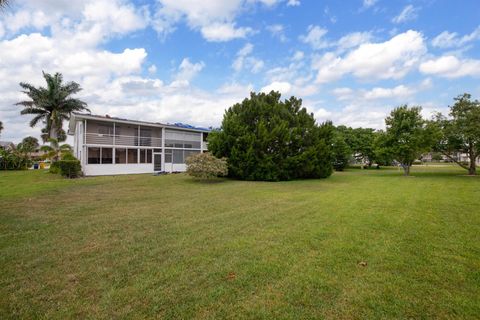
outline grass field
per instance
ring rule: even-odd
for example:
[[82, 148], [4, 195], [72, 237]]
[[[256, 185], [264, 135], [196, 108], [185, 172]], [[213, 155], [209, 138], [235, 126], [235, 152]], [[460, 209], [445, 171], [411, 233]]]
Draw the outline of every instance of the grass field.
[[183, 175], [154, 176], [148, 175], [87, 178], [76, 180], [66, 180], [44, 172], [0, 172], [0, 318], [43, 318], [47, 319], [86, 318], [243, 319], [390, 319], [474, 319], [480, 315], [480, 178], [463, 176], [465, 171], [451, 167], [413, 168], [413, 177], [403, 177], [397, 169], [353, 170], [334, 174], [330, 179], [271, 183], [224, 180], [216, 183], [202, 183]]

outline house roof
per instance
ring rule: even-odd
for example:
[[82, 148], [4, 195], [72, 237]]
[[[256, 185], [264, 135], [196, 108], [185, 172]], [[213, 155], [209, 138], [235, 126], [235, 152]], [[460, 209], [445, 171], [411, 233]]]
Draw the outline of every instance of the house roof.
[[187, 124], [182, 123], [166, 124], [161, 123], [126, 119], [122, 118], [107, 116], [94, 115], [90, 114], [76, 113], [75, 112], [71, 114], [69, 125], [69, 134], [73, 134], [75, 130], [75, 124], [76, 120], [88, 119], [93, 120], [97, 120], [111, 122], [133, 124], [149, 126], [176, 129], [180, 129], [188, 131], [203, 132], [209, 132], [212, 130], [208, 128], [197, 127]]
[[11, 147], [9, 146], [14, 145], [14, 143], [9, 141], [0, 141], [0, 147], [4, 148]]

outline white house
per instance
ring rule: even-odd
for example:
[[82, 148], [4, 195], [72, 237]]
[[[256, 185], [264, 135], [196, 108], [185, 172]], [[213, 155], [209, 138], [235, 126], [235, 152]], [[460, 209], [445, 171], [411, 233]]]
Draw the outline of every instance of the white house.
[[206, 139], [210, 129], [198, 128], [182, 124], [166, 124], [129, 120], [106, 116], [100, 116], [87, 114], [73, 113], [70, 119], [68, 134], [74, 135], [74, 155], [80, 160], [83, 173], [88, 176], [164, 172], [182, 172], [186, 170], [185, 159], [192, 154], [204, 152], [208, 149]]

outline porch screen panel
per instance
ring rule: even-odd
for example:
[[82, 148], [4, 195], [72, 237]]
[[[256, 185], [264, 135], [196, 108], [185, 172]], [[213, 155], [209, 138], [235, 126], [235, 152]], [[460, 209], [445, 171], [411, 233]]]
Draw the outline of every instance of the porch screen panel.
[[102, 158], [102, 164], [112, 164], [113, 162], [113, 149], [111, 148], [102, 148], [101, 156]]
[[183, 150], [178, 150], [174, 149], [173, 152], [173, 163], [176, 164], [182, 164], [184, 163], [184, 159]]
[[88, 160], [88, 164], [100, 164], [100, 148], [96, 147], [88, 147], [87, 150]]
[[183, 131], [173, 130], [166, 130], [165, 139], [165, 146], [169, 147], [182, 148], [193, 148], [200, 149], [201, 137], [201, 133]]
[[199, 152], [201, 151], [193, 150], [184, 150], [184, 160], [186, 161], [188, 157], [192, 156], [193, 155], [201, 153]]
[[128, 149], [127, 156], [127, 163], [132, 164], [137, 164], [138, 162], [138, 149]]
[[115, 151], [115, 163], [118, 164], [125, 164], [126, 162], [126, 149], [122, 148], [116, 148]]
[[172, 149], [165, 149], [165, 163], [172, 163]]

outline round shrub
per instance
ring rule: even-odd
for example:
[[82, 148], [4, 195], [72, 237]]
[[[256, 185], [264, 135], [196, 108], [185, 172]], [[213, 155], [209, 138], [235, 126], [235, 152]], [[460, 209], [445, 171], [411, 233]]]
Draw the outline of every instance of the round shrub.
[[209, 179], [217, 177], [225, 176], [228, 174], [228, 170], [227, 166], [226, 159], [221, 159], [217, 158], [209, 153], [201, 153], [190, 156], [186, 160], [187, 170], [186, 172], [191, 176], [204, 179]]

